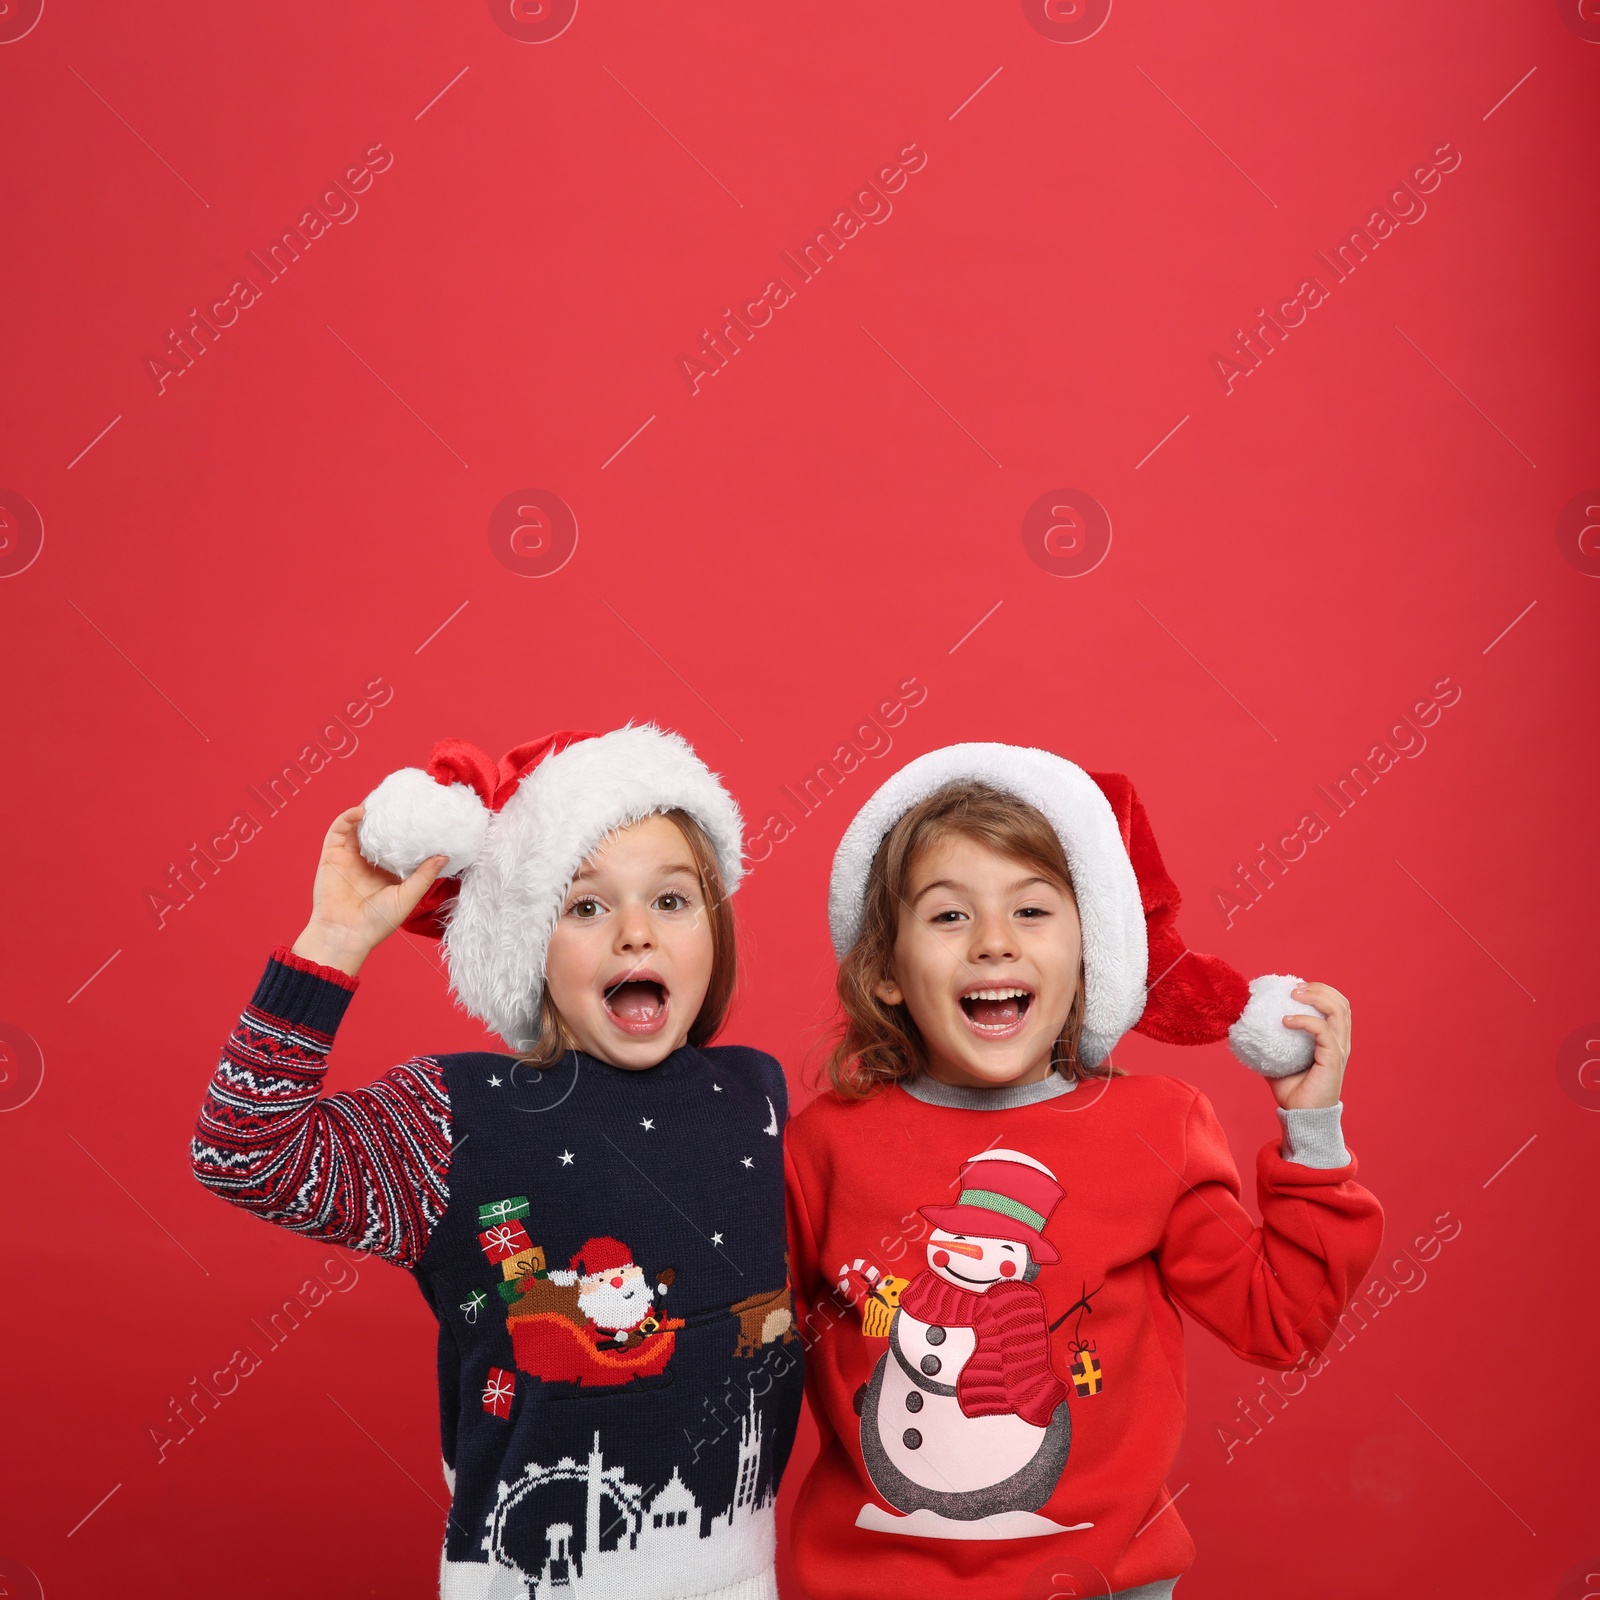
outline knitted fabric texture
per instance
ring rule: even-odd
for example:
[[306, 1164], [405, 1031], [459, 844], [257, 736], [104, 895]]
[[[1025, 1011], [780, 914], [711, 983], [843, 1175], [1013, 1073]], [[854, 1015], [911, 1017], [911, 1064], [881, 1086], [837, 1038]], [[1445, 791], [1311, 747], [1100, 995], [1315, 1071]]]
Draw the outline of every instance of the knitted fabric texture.
[[559, 1590], [772, 1600], [776, 1487], [797, 1427], [803, 1369], [786, 1270], [782, 1158], [787, 1092], [773, 1058], [740, 1047], [682, 1048], [648, 1071], [627, 1071], [573, 1052], [542, 1073], [492, 1051], [414, 1058], [363, 1090], [320, 1095], [326, 1058], [356, 982], [279, 950], [226, 1046], [203, 1107], [192, 1147], [196, 1177], [226, 1199], [294, 1231], [373, 1252], [410, 1269], [437, 1319], [441, 1446], [451, 1499], [440, 1577], [444, 1600]]

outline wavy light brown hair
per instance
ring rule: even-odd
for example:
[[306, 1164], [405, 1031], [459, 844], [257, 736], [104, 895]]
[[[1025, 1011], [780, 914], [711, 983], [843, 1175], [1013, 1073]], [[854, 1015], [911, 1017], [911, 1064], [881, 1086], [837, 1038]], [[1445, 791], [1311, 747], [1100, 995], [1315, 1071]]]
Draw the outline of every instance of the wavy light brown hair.
[[[710, 924], [712, 943], [712, 970], [706, 994], [687, 1036], [688, 1043], [698, 1046], [708, 1043], [720, 1032], [735, 991], [737, 978], [737, 950], [734, 914], [713, 844], [703, 828], [687, 811], [674, 807], [660, 813], [675, 824], [688, 846]], [[567, 1051], [578, 1047], [545, 985], [542, 997], [539, 1040], [530, 1050], [520, 1054], [518, 1060], [537, 1068], [553, 1067]]]
[[[1030, 868], [1076, 899], [1068, 860], [1052, 825], [1034, 805], [978, 781], [964, 781], [944, 786], [907, 811], [886, 835], [873, 858], [866, 887], [860, 933], [838, 967], [837, 992], [842, 1017], [825, 1068], [835, 1090], [851, 1099], [864, 1099], [927, 1069], [927, 1053], [922, 1036], [904, 1003], [892, 1007], [877, 997], [874, 987], [890, 974], [902, 906], [906, 905], [912, 874], [920, 858], [937, 843], [952, 837], [968, 838]], [[1078, 1059], [1084, 1009], [1084, 970], [1080, 959], [1075, 998], [1052, 1053], [1052, 1070], [1071, 1080], [1119, 1075], [1109, 1064], [1091, 1069]]]

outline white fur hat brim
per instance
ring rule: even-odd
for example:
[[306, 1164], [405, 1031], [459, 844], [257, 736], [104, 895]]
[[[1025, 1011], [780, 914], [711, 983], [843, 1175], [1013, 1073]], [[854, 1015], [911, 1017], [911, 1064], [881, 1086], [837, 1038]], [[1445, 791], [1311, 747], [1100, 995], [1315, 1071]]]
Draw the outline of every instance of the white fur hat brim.
[[915, 759], [879, 787], [849, 826], [834, 858], [829, 897], [830, 930], [835, 953], [842, 959], [859, 935], [870, 868], [883, 838], [907, 811], [945, 786], [962, 781], [978, 781], [1028, 802], [1042, 812], [1062, 842], [1075, 888], [1083, 940], [1086, 1009], [1079, 1056], [1087, 1066], [1098, 1065], [1144, 1012], [1148, 958], [1147, 933], [1139, 886], [1112, 807], [1096, 782], [1082, 768], [1048, 751], [994, 743], [968, 743], [938, 749]]

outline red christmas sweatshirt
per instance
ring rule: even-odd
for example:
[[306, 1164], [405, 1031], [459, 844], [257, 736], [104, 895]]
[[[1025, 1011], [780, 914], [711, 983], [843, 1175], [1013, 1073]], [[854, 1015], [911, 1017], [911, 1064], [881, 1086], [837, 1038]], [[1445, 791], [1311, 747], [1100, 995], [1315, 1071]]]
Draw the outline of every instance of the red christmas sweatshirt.
[[[858, 1103], [825, 1093], [790, 1123], [786, 1147], [794, 1296], [807, 1351], [807, 1389], [823, 1448], [801, 1491], [792, 1525], [797, 1576], [811, 1600], [894, 1592], [932, 1600], [1014, 1600], [1037, 1587], [1043, 1568], [1075, 1562], [1118, 1592], [1151, 1583], [1159, 1595], [1190, 1566], [1195, 1550], [1165, 1485], [1184, 1427], [1183, 1310], [1247, 1361], [1284, 1370], [1319, 1354], [1379, 1247], [1383, 1217], [1341, 1141], [1338, 1110], [1280, 1113], [1286, 1144], [1267, 1143], [1257, 1155], [1257, 1194], [1265, 1225], [1257, 1228], [1240, 1202], [1240, 1178], [1212, 1106], [1194, 1087], [1162, 1076], [1132, 1076], [984, 1091], [949, 1089], [923, 1077]], [[997, 1175], [1025, 1168], [1028, 1181], [1065, 1192], [1044, 1219]], [[983, 1276], [986, 1259], [1008, 1276], [972, 1288], [957, 1266]], [[939, 1215], [941, 1237], [919, 1207], [952, 1207]]]

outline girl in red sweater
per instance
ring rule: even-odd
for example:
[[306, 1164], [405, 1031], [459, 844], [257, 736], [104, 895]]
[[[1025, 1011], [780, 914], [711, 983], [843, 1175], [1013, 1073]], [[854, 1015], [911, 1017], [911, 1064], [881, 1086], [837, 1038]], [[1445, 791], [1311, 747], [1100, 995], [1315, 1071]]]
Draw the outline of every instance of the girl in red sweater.
[[[924, 755], [887, 781], [852, 823], [836, 855], [829, 903], [844, 1029], [829, 1066], [834, 1086], [790, 1125], [787, 1160], [794, 1280], [808, 1348], [807, 1387], [824, 1445], [796, 1506], [794, 1538], [798, 1577], [813, 1600], [897, 1591], [935, 1600], [1070, 1593], [1142, 1600], [1168, 1596], [1195, 1553], [1166, 1484], [1185, 1420], [1181, 1308], [1249, 1362], [1284, 1370], [1313, 1363], [1378, 1249], [1382, 1215], [1342, 1142], [1340, 1091], [1351, 1038], [1349, 1004], [1331, 987], [1272, 974], [1248, 983], [1222, 960], [1188, 951], [1175, 927], [1179, 899], [1132, 784], [1042, 751], [975, 743]], [[1175, 1078], [1122, 1075], [1108, 1057], [1130, 1027], [1170, 1044], [1222, 1040], [1271, 1084], [1281, 1128], [1256, 1158], [1262, 1227], [1252, 1225], [1225, 1137], [1205, 1096]]]

